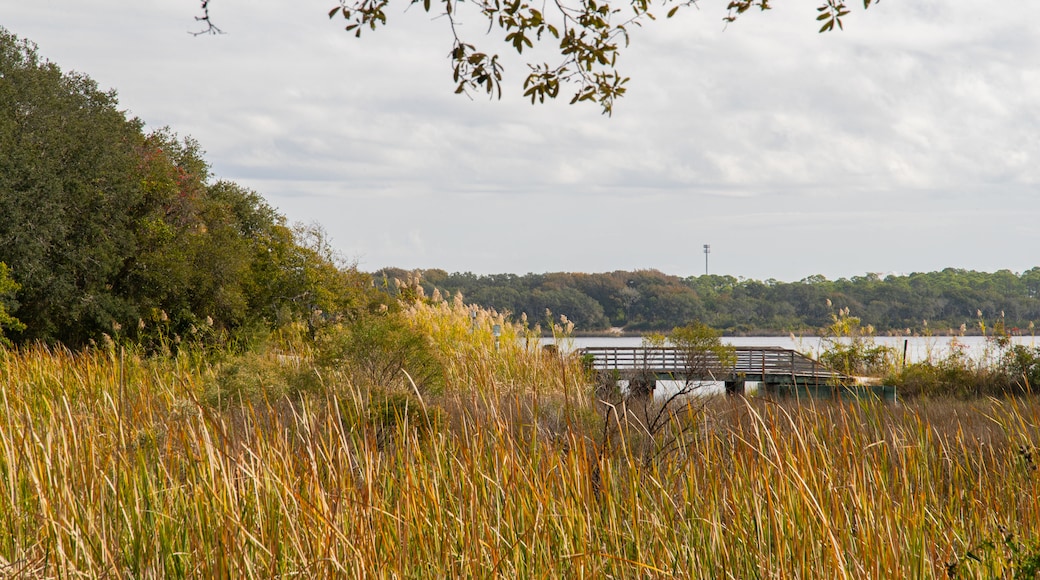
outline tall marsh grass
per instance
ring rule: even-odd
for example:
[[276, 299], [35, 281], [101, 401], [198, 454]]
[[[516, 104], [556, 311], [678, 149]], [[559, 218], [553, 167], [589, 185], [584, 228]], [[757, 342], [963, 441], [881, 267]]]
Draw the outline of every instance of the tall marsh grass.
[[[191, 357], [151, 359], [110, 350], [75, 353], [38, 347], [0, 352], [0, 575], [26, 577], [503, 577], [877, 578], [1009, 577], [1030, 572], [1040, 536], [1040, 406], [1035, 399], [932, 402], [899, 407], [870, 403], [797, 405], [765, 400], [717, 399], [679, 407], [660, 433], [640, 433], [624, 413], [598, 411], [579, 364], [523, 343], [523, 327], [507, 326], [492, 313], [480, 312], [475, 326], [470, 311], [451, 301], [415, 305], [410, 319], [429, 336], [446, 369], [443, 391], [417, 393], [392, 414], [373, 412], [372, 385], [323, 375], [320, 388], [216, 406], [203, 397], [222, 368]], [[648, 462], [636, 451], [636, 439], [668, 435], [681, 442]], [[304, 368], [310, 363], [304, 350], [286, 363]], [[489, 327], [504, 325], [497, 350]]]

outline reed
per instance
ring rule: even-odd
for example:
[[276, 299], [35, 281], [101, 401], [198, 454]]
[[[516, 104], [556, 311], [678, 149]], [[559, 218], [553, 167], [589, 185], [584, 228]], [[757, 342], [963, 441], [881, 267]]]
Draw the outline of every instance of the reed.
[[[294, 396], [228, 405], [208, 405], [202, 396], [220, 368], [197, 358], [149, 358], [112, 349], [76, 353], [39, 347], [0, 352], [0, 575], [28, 577], [490, 577], [1005, 577], [1027, 573], [1040, 551], [1039, 405], [1035, 399], [931, 401], [897, 407], [871, 403], [790, 404], [767, 400], [717, 399], [679, 407], [659, 432], [648, 434], [627, 414], [597, 410], [579, 364], [523, 344], [521, 327], [504, 326], [497, 351], [487, 326], [501, 323], [488, 311], [474, 330], [470, 313], [451, 301], [416, 307], [412, 319], [444, 357], [448, 383], [443, 393], [415, 397], [423, 413], [400, 413], [388, 428], [386, 416], [372, 411], [370, 387], [343, 377]], [[637, 438], [672, 436], [679, 442], [649, 461], [638, 451]]]

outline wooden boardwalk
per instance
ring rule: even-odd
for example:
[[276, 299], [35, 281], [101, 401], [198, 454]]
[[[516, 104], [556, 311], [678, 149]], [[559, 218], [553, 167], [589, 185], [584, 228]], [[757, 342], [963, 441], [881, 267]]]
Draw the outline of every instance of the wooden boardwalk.
[[734, 347], [735, 363], [731, 366], [724, 365], [711, 353], [693, 353], [677, 347], [586, 347], [578, 351], [593, 369], [602, 372], [614, 372], [620, 380], [636, 377], [653, 377], [657, 380], [721, 381], [725, 383], [727, 393], [743, 393], [745, 381], [760, 382], [766, 393], [812, 397], [860, 396], [868, 392], [887, 400], [895, 400], [895, 391], [889, 387], [857, 387], [855, 378], [832, 369], [796, 351], [780, 347]]

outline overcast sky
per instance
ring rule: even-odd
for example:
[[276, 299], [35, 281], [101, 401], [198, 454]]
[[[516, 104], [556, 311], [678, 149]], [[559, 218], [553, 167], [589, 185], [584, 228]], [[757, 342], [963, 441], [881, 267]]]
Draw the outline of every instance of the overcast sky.
[[[83, 72], [119, 94], [121, 106], [153, 128], [165, 126], [199, 140], [216, 176], [257, 190], [291, 220], [323, 224], [336, 247], [367, 271], [389, 266], [483, 273], [656, 269], [679, 276], [704, 273], [703, 244], [711, 244], [710, 273], [789, 281], [820, 273], [829, 278], [956, 268], [1024, 271], [1040, 263], [1040, 1], [890, 0], [848, 16], [844, 33], [816, 34], [815, 1], [795, 0], [724, 26], [725, 0], [707, 0], [672, 21], [657, 20], [635, 33], [618, 66], [632, 80], [610, 119], [593, 106], [558, 103], [534, 106], [520, 97], [525, 63], [508, 58], [503, 100], [453, 95], [448, 24], [402, 2], [389, 8], [389, 27], [356, 39], [326, 15], [334, 0], [211, 0], [211, 15], [226, 35], [193, 37], [197, 0], [0, 0], [0, 26], [37, 43], [41, 54], [67, 70]], [[488, 50], [498, 50], [475, 18], [462, 33]]]

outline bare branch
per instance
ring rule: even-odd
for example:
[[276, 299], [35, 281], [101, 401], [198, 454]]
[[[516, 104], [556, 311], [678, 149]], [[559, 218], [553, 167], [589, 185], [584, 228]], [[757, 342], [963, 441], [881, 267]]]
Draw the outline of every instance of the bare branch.
[[213, 24], [210, 17], [209, 10], [209, 4], [210, 0], [201, 0], [201, 6], [202, 14], [195, 17], [195, 20], [204, 24], [205, 28], [196, 32], [189, 32], [190, 35], [197, 36], [208, 34], [215, 35], [224, 33], [220, 28]]

